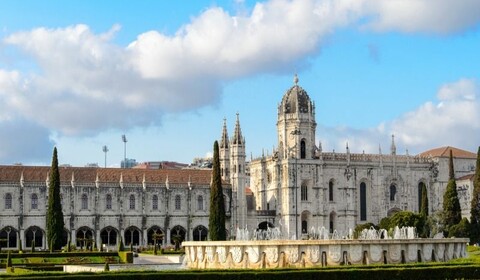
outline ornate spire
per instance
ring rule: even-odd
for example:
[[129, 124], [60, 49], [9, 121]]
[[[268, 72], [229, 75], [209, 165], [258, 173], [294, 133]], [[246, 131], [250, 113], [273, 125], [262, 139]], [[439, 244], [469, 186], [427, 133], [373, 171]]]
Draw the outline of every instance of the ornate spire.
[[392, 155], [396, 155], [396, 148], [395, 141], [394, 137], [395, 138], [394, 134], [392, 134], [392, 138], [391, 149], [391, 153]]
[[236, 118], [236, 123], [235, 127], [234, 134], [232, 141], [233, 144], [239, 144], [237, 145], [243, 144], [243, 139], [241, 131], [239, 118], [239, 114], [237, 111]]
[[227, 148], [228, 150], [228, 134], [226, 122], [226, 118], [224, 118], [223, 128], [222, 133], [220, 144], [220, 148]]
[[295, 73], [293, 81], [294, 81], [295, 86], [297, 86], [299, 81], [298, 77], [299, 76]]

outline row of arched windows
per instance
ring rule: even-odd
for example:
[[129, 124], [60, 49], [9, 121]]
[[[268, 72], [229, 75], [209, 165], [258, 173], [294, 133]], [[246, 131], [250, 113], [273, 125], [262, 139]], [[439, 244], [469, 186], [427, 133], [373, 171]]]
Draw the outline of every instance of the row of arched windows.
[[[8, 210], [13, 208], [13, 201], [12, 195], [11, 193], [7, 193], [6, 195], [5, 193], [5, 209]], [[35, 193], [30, 196], [31, 202], [31, 209], [38, 209], [38, 195]]]
[[[88, 194], [83, 194], [81, 198], [81, 210], [88, 210]], [[136, 210], [136, 197], [132, 193], [129, 197], [129, 202], [128, 209], [132, 210]], [[175, 210], [181, 210], [182, 203], [182, 199], [181, 195], [176, 195], [174, 201]], [[112, 195], [107, 193], [105, 200], [105, 205], [107, 210], [112, 210]], [[202, 194], [197, 197], [197, 210], [204, 211], [204, 200]], [[158, 195], [152, 195], [152, 210], [159, 210], [159, 204]]]
[[[4, 197], [4, 209], [9, 210], [13, 208], [13, 199], [11, 193], [6, 193]], [[30, 201], [31, 209], [38, 209], [39, 202], [38, 199], [38, 195], [34, 192], [30, 197]], [[81, 206], [80, 204], [82, 210], [89, 210], [89, 200], [88, 196], [85, 192], [81, 197]], [[112, 194], [107, 194], [105, 198], [105, 207], [108, 211], [112, 209]], [[136, 197], [132, 193], [129, 197], [129, 210], [136, 210]], [[198, 195], [197, 198], [197, 210], [203, 211], [205, 207], [204, 206], [204, 199], [202, 195]], [[175, 210], [181, 210], [182, 200], [181, 195], [175, 195]], [[158, 195], [152, 195], [152, 210], [158, 210], [159, 206], [158, 199]]]

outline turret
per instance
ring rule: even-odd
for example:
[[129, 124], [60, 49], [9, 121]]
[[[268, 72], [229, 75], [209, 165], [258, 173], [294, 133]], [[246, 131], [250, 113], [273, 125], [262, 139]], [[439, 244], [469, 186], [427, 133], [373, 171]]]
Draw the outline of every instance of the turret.
[[246, 183], [245, 167], [246, 163], [245, 140], [242, 135], [239, 118], [239, 114], [237, 112], [234, 134], [230, 142], [230, 182], [232, 186], [233, 200], [233, 215], [232, 215], [234, 227], [243, 228], [246, 226], [246, 197], [245, 193]]
[[228, 133], [226, 124], [226, 120], [224, 117], [224, 120], [222, 134], [219, 147], [219, 154], [221, 173], [222, 180], [226, 181], [230, 181], [230, 155], [229, 144]]
[[277, 131], [278, 135], [278, 145], [280, 153], [280, 158], [284, 159], [288, 158], [307, 159], [312, 159], [315, 155], [315, 132], [316, 128], [315, 115], [315, 107], [313, 103], [305, 90], [298, 85], [299, 78], [295, 75], [294, 80], [294, 84], [284, 95], [278, 109]]

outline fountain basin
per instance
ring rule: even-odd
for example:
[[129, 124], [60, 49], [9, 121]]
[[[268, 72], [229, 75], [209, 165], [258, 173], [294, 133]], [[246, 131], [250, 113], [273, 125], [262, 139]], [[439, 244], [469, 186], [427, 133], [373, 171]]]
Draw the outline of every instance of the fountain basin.
[[437, 261], [441, 262], [453, 259], [467, 257], [466, 247], [469, 238], [418, 239], [389, 239], [367, 240], [353, 239], [331, 240], [271, 240], [249, 241], [187, 241], [182, 243], [186, 254], [185, 260], [187, 268], [204, 269], [260, 269], [269, 268], [333, 266], [352, 264], [389, 264]]

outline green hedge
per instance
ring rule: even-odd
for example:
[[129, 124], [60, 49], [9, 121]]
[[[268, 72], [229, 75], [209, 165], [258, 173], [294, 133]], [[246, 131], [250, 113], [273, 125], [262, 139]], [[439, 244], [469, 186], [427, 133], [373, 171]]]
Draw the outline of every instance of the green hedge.
[[[29, 253], [25, 252], [26, 253], [12, 253], [11, 256], [13, 258], [21, 258], [38, 257], [42, 257], [46, 258], [51, 257], [80, 257], [105, 256], [116, 256], [119, 254], [116, 252], [52, 252], [54, 253], [46, 252], [32, 252], [34, 253], [28, 252]], [[6, 259], [7, 257], [7, 253], [0, 253], [0, 259]]]
[[29, 277], [36, 279], [84, 279], [88, 278], [95, 279], [124, 279], [128, 280], [135, 279], [161, 279], [182, 280], [186, 279], [207, 280], [213, 279], [218, 280], [228, 279], [241, 280], [272, 280], [295, 279], [309, 280], [326, 279], [330, 280], [351, 279], [363, 279], [367, 280], [378, 279], [386, 279], [390, 280], [401, 279], [460, 279], [464, 278], [471, 279], [476, 279], [480, 278], [480, 265], [447, 265], [449, 266], [433, 265], [435, 266], [415, 267], [376, 267], [365, 269], [362, 267], [351, 267], [308, 269], [262, 270], [186, 270], [164, 272], [154, 271], [133, 271], [121, 272], [68, 274], [62, 273], [37, 273], [33, 275], [6, 275], [12, 278], [26, 279]]

